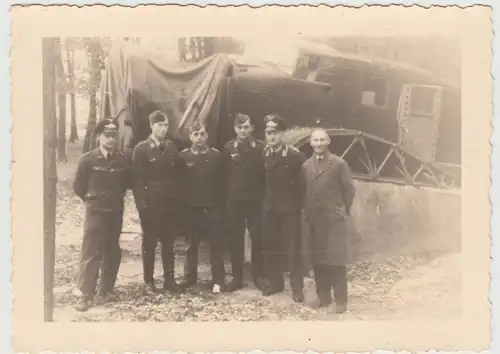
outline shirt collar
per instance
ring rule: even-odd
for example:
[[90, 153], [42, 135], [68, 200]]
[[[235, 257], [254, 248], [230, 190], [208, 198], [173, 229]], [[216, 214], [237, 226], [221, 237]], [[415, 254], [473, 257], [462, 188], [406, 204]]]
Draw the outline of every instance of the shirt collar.
[[326, 151], [321, 155], [319, 155], [315, 154], [316, 158], [316, 159], [318, 162], [327, 160], [328, 156], [329, 156], [329, 152], [327, 151]]
[[160, 146], [161, 144], [161, 143], [155, 136], [151, 134], [150, 137], [151, 142], [156, 146]]
[[111, 152], [106, 150], [101, 146], [100, 145], [99, 149], [102, 156], [107, 159], [108, 157], [113, 155], [113, 152]]
[[238, 146], [243, 145], [248, 143], [253, 148], [257, 147], [256, 146], [256, 143], [254, 139], [252, 137], [248, 137], [247, 139], [243, 141], [237, 138], [234, 141], [234, 148], [238, 148]]
[[199, 155], [199, 154], [203, 155], [209, 152], [209, 147], [208, 146], [204, 146], [206, 147], [201, 149], [194, 147], [196, 146], [192, 146], [191, 148], [191, 152], [195, 155]]
[[282, 156], [285, 157], [287, 156], [288, 151], [288, 147], [286, 144], [282, 143], [275, 149], [268, 145], [266, 147], [266, 151], [265, 156], [268, 156], [273, 153], [277, 153], [281, 151], [282, 151]]

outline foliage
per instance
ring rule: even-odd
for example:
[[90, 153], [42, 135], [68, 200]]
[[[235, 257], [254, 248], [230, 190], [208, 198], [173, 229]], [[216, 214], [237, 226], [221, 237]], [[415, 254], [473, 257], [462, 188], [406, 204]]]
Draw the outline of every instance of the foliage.
[[108, 37], [70, 37], [64, 39], [64, 46], [72, 48], [74, 54], [73, 58], [65, 58], [66, 62], [71, 59], [74, 67], [74, 75], [73, 82], [70, 77], [60, 76], [58, 82], [58, 92], [63, 91], [69, 94], [73, 93], [84, 98], [89, 99], [91, 92], [98, 91], [101, 79], [101, 72], [105, 67], [105, 60], [112, 43], [112, 39]]

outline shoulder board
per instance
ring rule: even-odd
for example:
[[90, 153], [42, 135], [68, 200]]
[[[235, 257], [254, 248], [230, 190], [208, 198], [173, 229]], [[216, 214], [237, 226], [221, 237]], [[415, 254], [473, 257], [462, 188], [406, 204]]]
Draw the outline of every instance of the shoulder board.
[[229, 141], [225, 144], [224, 148], [226, 148], [224, 149], [229, 148], [234, 145], [235, 140], [234, 139]]
[[217, 152], [221, 152], [217, 149], [212, 147], [212, 149], [211, 147], [212, 151]]
[[300, 152], [300, 150], [295, 147], [290, 145], [289, 147], [292, 151], [296, 152]]
[[87, 158], [96, 152], [97, 149], [94, 149], [85, 153], [80, 156], [80, 159]]
[[143, 145], [147, 144], [147, 140], [143, 140], [139, 142], [135, 145], [134, 149], [138, 147], [145, 146]]
[[182, 150], [181, 153], [183, 153], [189, 151], [189, 148], [186, 148]]

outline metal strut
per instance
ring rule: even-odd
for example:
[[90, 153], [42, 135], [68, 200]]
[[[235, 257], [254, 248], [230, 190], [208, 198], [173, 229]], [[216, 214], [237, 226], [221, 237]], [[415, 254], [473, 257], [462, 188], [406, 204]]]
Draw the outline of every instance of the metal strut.
[[[461, 183], [460, 173], [453, 173], [441, 167], [440, 163], [426, 162], [394, 143], [374, 135], [354, 130], [338, 129], [326, 129], [331, 139], [330, 151], [348, 162], [354, 178], [367, 181], [408, 185], [417, 187], [450, 188], [460, 187]], [[313, 153], [308, 146], [310, 133], [315, 128], [305, 128], [298, 134], [294, 132], [294, 139], [290, 143], [303, 151]]]

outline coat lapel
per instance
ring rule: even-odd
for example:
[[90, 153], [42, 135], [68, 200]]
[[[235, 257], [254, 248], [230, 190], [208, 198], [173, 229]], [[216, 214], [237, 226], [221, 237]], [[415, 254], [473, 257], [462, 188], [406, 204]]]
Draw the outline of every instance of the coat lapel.
[[161, 153], [159, 146], [156, 143], [151, 137], [147, 138], [149, 139], [148, 143], [150, 153], [149, 153], [151, 161], [157, 158]]
[[332, 155], [328, 153], [324, 156], [322, 163], [318, 163], [317, 159], [318, 158], [314, 157], [315, 177], [316, 179], [320, 176], [332, 166], [332, 160], [333, 162]]
[[279, 161], [283, 160], [287, 157], [288, 153], [288, 150], [286, 146], [282, 146], [282, 148], [276, 152], [274, 154], [269, 148], [269, 146], [265, 151], [265, 163], [266, 169], [270, 170], [271, 169], [276, 166]]

